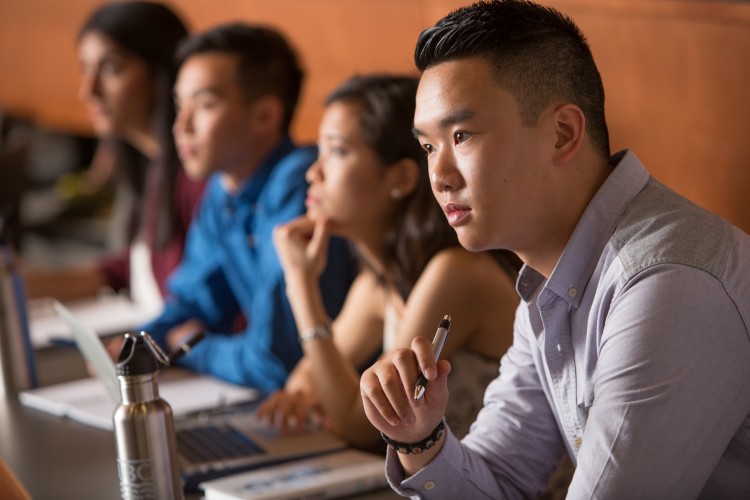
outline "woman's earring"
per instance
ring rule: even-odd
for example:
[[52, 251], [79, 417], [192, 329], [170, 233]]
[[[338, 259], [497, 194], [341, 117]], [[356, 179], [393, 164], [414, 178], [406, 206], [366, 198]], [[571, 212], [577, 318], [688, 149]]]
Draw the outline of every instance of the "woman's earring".
[[394, 199], [398, 199], [401, 197], [401, 193], [400, 189], [397, 188], [393, 188], [390, 192], [390, 196]]

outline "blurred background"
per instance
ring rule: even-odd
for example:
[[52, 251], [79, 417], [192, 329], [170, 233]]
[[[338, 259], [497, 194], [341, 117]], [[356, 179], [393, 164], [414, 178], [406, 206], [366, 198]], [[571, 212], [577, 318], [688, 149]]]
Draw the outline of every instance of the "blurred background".
[[[612, 149], [632, 148], [654, 176], [678, 192], [750, 233], [750, 167], [750, 84], [750, 2], [674, 0], [559, 0], [544, 2], [570, 15], [586, 33], [604, 80]], [[0, 0], [0, 200], [8, 213], [0, 215], [14, 227], [13, 239], [26, 258], [52, 264], [58, 261], [85, 260], [107, 248], [111, 193], [106, 188], [94, 193], [79, 193], [65, 176], [89, 167], [95, 142], [84, 107], [76, 96], [80, 74], [75, 41], [78, 29], [92, 8], [104, 2], [93, 0]], [[165, 2], [182, 16], [191, 31], [202, 30], [225, 21], [241, 20], [272, 25], [284, 32], [296, 47], [308, 74], [292, 131], [297, 141], [314, 141], [326, 94], [351, 74], [378, 71], [413, 73], [412, 52], [419, 32], [453, 9], [471, 2], [454, 0], [175, 0]]]

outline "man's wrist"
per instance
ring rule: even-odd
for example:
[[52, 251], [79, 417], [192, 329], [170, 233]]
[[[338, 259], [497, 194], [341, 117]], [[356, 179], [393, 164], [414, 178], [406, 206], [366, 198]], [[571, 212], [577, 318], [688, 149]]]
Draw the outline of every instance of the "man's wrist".
[[407, 443], [397, 441], [389, 437], [385, 433], [381, 432], [381, 436], [388, 446], [402, 454], [420, 454], [436, 445], [438, 443], [445, 433], [445, 420], [441, 418], [441, 420], [432, 432], [425, 438], [417, 442]]
[[390, 449], [387, 453], [396, 455], [399, 463], [400, 463], [404, 478], [408, 478], [416, 474], [435, 460], [442, 452], [448, 439], [448, 431], [446, 425], [446, 429], [432, 447], [419, 454], [402, 454]]

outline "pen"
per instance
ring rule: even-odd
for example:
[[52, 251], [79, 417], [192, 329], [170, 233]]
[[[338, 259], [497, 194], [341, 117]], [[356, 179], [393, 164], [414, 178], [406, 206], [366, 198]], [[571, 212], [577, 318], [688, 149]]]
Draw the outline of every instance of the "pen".
[[[432, 343], [433, 352], [437, 361], [438, 360], [451, 326], [451, 318], [449, 315], [445, 315], [440, 321]], [[414, 386], [414, 399], [417, 400], [422, 397], [428, 384], [428, 381], [421, 372]]]
[[170, 365], [183, 356], [189, 353], [192, 348], [201, 340], [205, 337], [205, 332], [199, 331], [191, 337], [184, 343], [175, 351], [170, 354], [169, 359], [169, 363]]

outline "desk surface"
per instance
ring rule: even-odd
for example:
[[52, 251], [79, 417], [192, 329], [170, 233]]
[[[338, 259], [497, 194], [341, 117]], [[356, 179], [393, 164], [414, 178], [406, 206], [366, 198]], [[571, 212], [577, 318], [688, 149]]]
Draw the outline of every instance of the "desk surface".
[[[119, 484], [117, 475], [114, 437], [112, 433], [25, 407], [18, 402], [17, 396], [0, 397], [0, 455], [35, 500], [119, 499]], [[54, 366], [56, 372], [63, 363], [59, 360], [71, 354], [52, 350], [37, 351], [37, 366], [42, 383], [65, 380], [70, 377], [58, 378], [49, 374], [49, 367]], [[382, 490], [356, 497], [365, 500], [377, 500], [398, 498], [391, 490]], [[200, 498], [199, 494], [187, 498]], [[76, 376], [82, 372], [78, 368]]]

